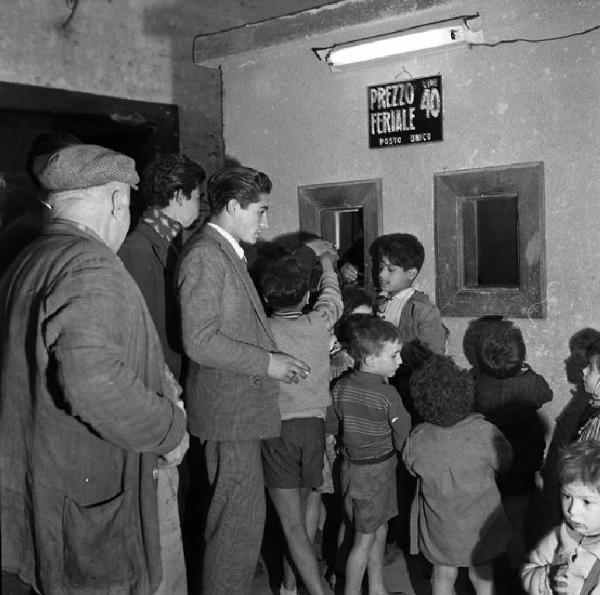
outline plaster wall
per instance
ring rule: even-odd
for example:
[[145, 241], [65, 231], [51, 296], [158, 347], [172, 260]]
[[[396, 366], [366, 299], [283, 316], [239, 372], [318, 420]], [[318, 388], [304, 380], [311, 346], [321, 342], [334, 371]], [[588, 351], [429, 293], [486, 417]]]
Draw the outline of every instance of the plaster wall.
[[120, 0], [114, 3], [107, 0], [81, 1], [69, 25], [62, 27], [69, 15], [66, 0], [11, 0], [0, 3], [0, 80], [4, 81], [99, 94], [153, 102], [172, 103], [179, 105], [181, 150], [202, 164], [209, 173], [218, 168], [222, 161], [220, 71], [194, 66], [191, 53], [193, 35], [198, 34], [198, 20], [189, 16], [194, 0]]
[[[563, 360], [567, 357], [569, 336], [586, 325], [600, 328], [598, 234], [600, 112], [598, 108], [600, 32], [536, 44], [519, 43], [433, 53], [351, 71], [333, 73], [311, 53], [311, 47], [322, 47], [364, 36], [366, 30], [362, 27], [222, 59], [224, 134], [227, 155], [268, 173], [274, 181], [269, 238], [298, 229], [297, 186], [381, 177], [383, 186], [383, 232], [409, 232], [419, 236], [426, 249], [426, 261], [417, 285], [435, 299], [433, 172], [535, 161], [545, 162], [545, 201], [548, 317], [544, 320], [518, 319], [527, 344], [529, 364], [547, 378], [556, 396], [543, 412], [552, 422], [569, 399], [571, 386], [566, 381]], [[454, 2], [372, 26], [385, 32], [473, 11], [480, 12], [486, 42], [502, 39], [552, 37], [579, 31], [600, 23], [600, 4], [595, 0], [481, 0], [477, 2]], [[366, 86], [442, 73], [444, 100], [444, 141], [435, 143], [379, 149], [368, 149]], [[450, 350], [463, 365], [462, 340], [469, 318], [445, 318], [451, 333]]]

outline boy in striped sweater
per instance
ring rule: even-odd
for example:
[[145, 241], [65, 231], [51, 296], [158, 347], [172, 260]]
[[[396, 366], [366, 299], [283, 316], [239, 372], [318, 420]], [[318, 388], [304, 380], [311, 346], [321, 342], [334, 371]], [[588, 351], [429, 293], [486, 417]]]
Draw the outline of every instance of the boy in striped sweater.
[[344, 460], [342, 470], [342, 485], [345, 509], [353, 522], [355, 531], [354, 543], [346, 564], [346, 576], [345, 595], [359, 595], [364, 574], [368, 566], [369, 594], [387, 595], [383, 580], [384, 555], [387, 531], [387, 521], [398, 514], [396, 490], [396, 451], [400, 450], [410, 430], [410, 418], [396, 389], [387, 382], [394, 375], [401, 362], [400, 351], [402, 346], [397, 328], [391, 323], [370, 315], [353, 315], [347, 320], [346, 329], [350, 353], [355, 363], [355, 371], [338, 382], [333, 389], [334, 408], [340, 423], [340, 433], [343, 444]]

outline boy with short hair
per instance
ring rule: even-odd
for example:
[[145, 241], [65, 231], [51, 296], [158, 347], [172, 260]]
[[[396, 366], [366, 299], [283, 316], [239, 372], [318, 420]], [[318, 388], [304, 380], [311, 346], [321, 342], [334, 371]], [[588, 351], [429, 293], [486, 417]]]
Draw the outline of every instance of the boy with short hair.
[[417, 338], [435, 353], [444, 354], [447, 335], [447, 330], [442, 323], [439, 311], [430, 301], [426, 294], [413, 288], [413, 284], [424, 263], [424, 247], [414, 235], [403, 233], [382, 235], [371, 245], [371, 254], [374, 261], [378, 266], [380, 287], [385, 299], [379, 306], [380, 316], [398, 327], [402, 344]]
[[[413, 288], [413, 284], [424, 263], [424, 248], [420, 241], [413, 235], [405, 233], [395, 233], [381, 236], [375, 240], [370, 249], [372, 258], [379, 271], [378, 276], [383, 299], [379, 304], [379, 316], [397, 326], [403, 346], [403, 357], [408, 361], [409, 344], [416, 339], [433, 353], [445, 354], [446, 342], [449, 332], [442, 322], [439, 311], [426, 294]], [[408, 534], [409, 512], [409, 504], [412, 500], [412, 493], [416, 486], [415, 481], [402, 466], [399, 473], [400, 488], [399, 495], [401, 518], [391, 525], [390, 540], [406, 546], [405, 539]], [[414, 423], [421, 421], [415, 409], [410, 390], [410, 378], [414, 368], [402, 363], [394, 376], [390, 381], [400, 394]], [[393, 548], [388, 553], [393, 561]]]
[[525, 590], [531, 595], [553, 595], [559, 593], [567, 595], [599, 595], [600, 589], [600, 442], [591, 440], [574, 443], [564, 449], [560, 458], [558, 468], [563, 516], [563, 523], [546, 535], [529, 555], [528, 561], [521, 570], [521, 576]]
[[[320, 260], [322, 271], [319, 283], [319, 296], [311, 311], [302, 313], [309, 300], [310, 269], [306, 270], [294, 256], [286, 256], [272, 263], [261, 275], [260, 282], [263, 298], [273, 311], [268, 321], [278, 348], [299, 358], [310, 366], [310, 375], [300, 384], [281, 386], [279, 392], [279, 403], [282, 421], [281, 436], [264, 440], [261, 447], [266, 486], [279, 516], [292, 559], [311, 595], [322, 595], [327, 592], [320, 575], [315, 551], [307, 533], [305, 512], [308, 492], [323, 483], [323, 465], [325, 446], [325, 413], [332, 400], [329, 391], [329, 348], [334, 324], [341, 314], [343, 307], [335, 265], [337, 253], [331, 244], [323, 240], [313, 240], [305, 244]], [[296, 593], [291, 585], [281, 586], [281, 594]]]
[[355, 371], [340, 380], [333, 389], [334, 405], [340, 425], [344, 457], [342, 472], [342, 485], [346, 511], [354, 523], [355, 531], [354, 543], [347, 561], [345, 595], [359, 595], [364, 574], [368, 567], [369, 593], [386, 594], [383, 579], [384, 555], [387, 531], [387, 521], [398, 514], [396, 487], [396, 451], [401, 449], [404, 441], [410, 430], [410, 418], [396, 389], [388, 384], [388, 379], [394, 375], [401, 361], [401, 344], [398, 330], [394, 325], [375, 316], [357, 314], [349, 317], [345, 329], [351, 354], [355, 363]]

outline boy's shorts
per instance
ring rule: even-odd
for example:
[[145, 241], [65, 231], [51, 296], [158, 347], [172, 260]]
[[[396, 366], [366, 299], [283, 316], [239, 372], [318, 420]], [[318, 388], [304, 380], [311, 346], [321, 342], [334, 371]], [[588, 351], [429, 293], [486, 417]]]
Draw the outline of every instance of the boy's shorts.
[[314, 417], [307, 418], [296, 418], [282, 421], [280, 437], [261, 441], [261, 446], [265, 483], [267, 487], [283, 489], [293, 489], [302, 487], [311, 488], [318, 488], [323, 482], [323, 463], [325, 447], [325, 423], [323, 419]]
[[344, 459], [342, 470], [342, 487], [346, 512], [353, 521], [356, 530], [361, 533], [374, 533], [379, 527], [398, 514], [396, 475], [397, 459], [395, 454], [390, 459], [377, 463], [359, 465]]

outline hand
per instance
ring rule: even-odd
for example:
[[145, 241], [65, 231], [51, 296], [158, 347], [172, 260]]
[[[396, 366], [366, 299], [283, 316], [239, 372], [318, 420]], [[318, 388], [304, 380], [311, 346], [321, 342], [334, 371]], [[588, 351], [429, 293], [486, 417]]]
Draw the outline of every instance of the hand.
[[[183, 458], [189, 447], [189, 433], [186, 431], [180, 443], [176, 448], [160, 457], [160, 468], [172, 467], [178, 465], [182, 462]], [[181, 406], [182, 410], [183, 406]]]
[[186, 419], [187, 419], [187, 413], [185, 409], [184, 401], [180, 399], [176, 401], [177, 408], [178, 406], [183, 412]]
[[320, 258], [323, 253], [328, 252], [333, 255], [337, 257], [337, 251], [331, 242], [319, 238], [305, 242], [305, 245], [313, 250], [317, 258]]
[[167, 365], [165, 365], [165, 377], [164, 388], [165, 396], [169, 399], [173, 401], [177, 401], [182, 393], [182, 389], [171, 371]]
[[561, 564], [555, 567], [556, 569], [551, 577], [551, 582], [553, 593], [564, 595], [579, 595], [583, 586], [585, 579], [589, 573], [593, 564], [596, 559], [591, 553], [587, 552], [581, 557], [582, 550], [571, 554], [568, 564]]
[[321, 253], [319, 259], [323, 270], [334, 270], [334, 265], [337, 260], [337, 252], [335, 255], [328, 251]]
[[302, 361], [287, 354], [279, 352], [272, 352], [270, 355], [270, 360], [267, 373], [269, 377], [288, 384], [292, 382], [296, 383], [308, 376], [310, 367]]
[[347, 262], [341, 266], [339, 270], [342, 281], [342, 284], [356, 284], [358, 279], [358, 269], [351, 263]]

